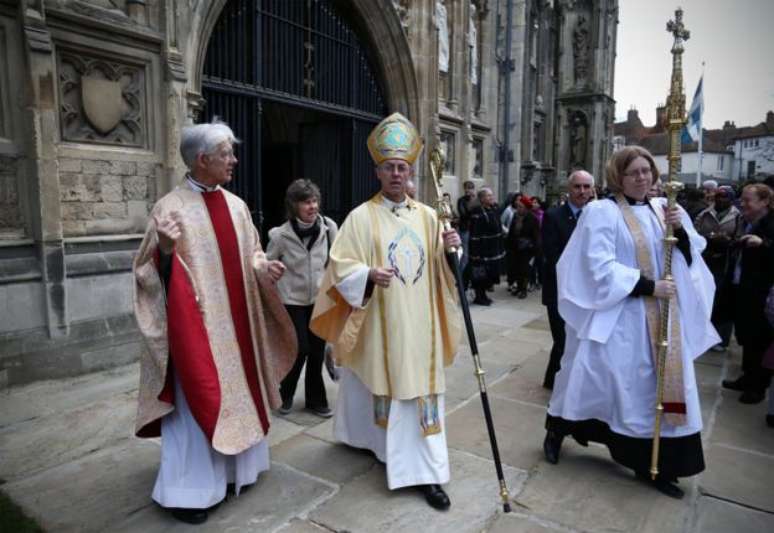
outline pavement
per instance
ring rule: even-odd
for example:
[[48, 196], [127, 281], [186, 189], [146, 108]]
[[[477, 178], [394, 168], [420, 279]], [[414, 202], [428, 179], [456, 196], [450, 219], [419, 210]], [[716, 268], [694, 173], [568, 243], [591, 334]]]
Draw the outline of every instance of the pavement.
[[[582, 531], [752, 533], [774, 530], [774, 430], [764, 425], [765, 404], [749, 406], [738, 403], [737, 394], [719, 388], [724, 376], [737, 377], [741, 359], [738, 347], [725, 354], [708, 353], [695, 362], [703, 410], [706, 472], [680, 482], [687, 495], [680, 501], [668, 498], [635, 479], [631, 472], [612, 462], [605, 448], [593, 444], [586, 448], [566, 439], [559, 465], [548, 464], [542, 456], [543, 425], [549, 392], [540, 387], [551, 344], [547, 320], [537, 292], [524, 301], [511, 297], [502, 287], [493, 294], [496, 303], [490, 308], [474, 307], [473, 315], [513, 511], [504, 515], [468, 347], [464, 341], [453, 366], [447, 369], [446, 419], [452, 476], [446, 488], [453, 504], [449, 512], [436, 512], [412, 489], [388, 491], [384, 467], [369, 454], [333, 442], [331, 423], [301, 409], [304, 399], [297, 396], [292, 414], [273, 417], [270, 435], [272, 466], [250, 489], [225, 501], [202, 527], [182, 525], [153, 503], [150, 497], [160, 457], [160, 441], [135, 439], [132, 435], [138, 377], [138, 364], [70, 379], [43, 382], [0, 391], [0, 487], [47, 531], [135, 531], [146, 533], [183, 531], [315, 533], [326, 532], [447, 532], [534, 533]], [[327, 382], [329, 399], [335, 403], [336, 384]]]

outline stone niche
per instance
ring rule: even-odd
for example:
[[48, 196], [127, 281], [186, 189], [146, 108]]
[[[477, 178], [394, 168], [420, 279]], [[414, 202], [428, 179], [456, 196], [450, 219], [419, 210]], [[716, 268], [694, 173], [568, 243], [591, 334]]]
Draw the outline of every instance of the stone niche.
[[146, 97], [147, 65], [133, 63], [114, 58], [100, 57], [65, 48], [59, 48], [57, 56], [59, 85], [61, 137], [63, 141], [117, 145], [138, 148], [149, 148]]
[[0, 239], [7, 238], [21, 237], [23, 232], [23, 223], [19, 205], [17, 167], [18, 160], [12, 157], [0, 155]]

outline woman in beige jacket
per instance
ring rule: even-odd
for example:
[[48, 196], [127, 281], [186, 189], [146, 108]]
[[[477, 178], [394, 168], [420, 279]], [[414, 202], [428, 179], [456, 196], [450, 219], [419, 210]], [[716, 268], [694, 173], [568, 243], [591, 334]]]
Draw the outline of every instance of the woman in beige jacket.
[[299, 351], [293, 368], [281, 383], [280, 392], [283, 401], [278, 413], [287, 414], [292, 410], [293, 399], [302, 369], [306, 363], [305, 390], [306, 408], [317, 415], [327, 418], [333, 415], [328, 405], [322, 374], [324, 358], [325, 342], [308, 330], [316, 295], [327, 262], [330, 249], [338, 229], [334, 221], [319, 214], [321, 196], [319, 188], [310, 180], [296, 179], [287, 189], [285, 201], [288, 220], [284, 224], [269, 231], [269, 243], [266, 252], [268, 258], [281, 260], [287, 270], [278, 285], [281, 298], [296, 328]]

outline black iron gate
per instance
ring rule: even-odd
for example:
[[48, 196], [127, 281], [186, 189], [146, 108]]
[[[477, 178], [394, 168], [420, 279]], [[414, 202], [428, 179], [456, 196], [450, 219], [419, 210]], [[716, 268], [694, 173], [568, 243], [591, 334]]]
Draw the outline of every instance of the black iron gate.
[[[203, 94], [205, 99], [204, 118], [208, 121], [217, 116], [228, 123], [243, 142], [236, 149], [240, 163], [230, 189], [243, 198], [250, 208], [256, 223], [264, 228], [279, 223], [277, 206], [281, 205], [285, 182], [294, 177], [306, 177], [320, 184], [326, 214], [340, 222], [351, 208], [371, 195], [377, 188], [365, 141], [371, 129], [386, 113], [382, 85], [365, 48], [347, 18], [344, 0], [231, 0], [226, 5], [213, 31], [204, 65]], [[293, 141], [272, 145], [276, 138], [283, 136]], [[271, 121], [265, 111], [274, 105]]]

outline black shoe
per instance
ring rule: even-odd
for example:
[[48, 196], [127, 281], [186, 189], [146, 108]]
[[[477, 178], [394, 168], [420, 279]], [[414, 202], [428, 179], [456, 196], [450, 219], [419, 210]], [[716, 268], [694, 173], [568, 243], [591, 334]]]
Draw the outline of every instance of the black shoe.
[[681, 488], [677, 486], [678, 482], [676, 478], [670, 479], [666, 479], [657, 474], [655, 481], [652, 479], [650, 475], [642, 472], [635, 472], [637, 478], [647, 483], [660, 492], [670, 497], [677, 499], [682, 499], [684, 496], [684, 492]]
[[476, 297], [473, 301], [472, 303], [478, 305], [489, 306], [492, 304], [492, 300], [487, 298], [485, 299]]
[[283, 400], [281, 407], [277, 409], [277, 412], [281, 415], [285, 415], [289, 414], [292, 410], [293, 405], [293, 401], [294, 400], [291, 399], [287, 400]]
[[329, 407], [325, 406], [318, 407], [316, 406], [307, 406], [307, 410], [311, 411], [314, 414], [320, 417], [325, 418], [329, 418], [333, 416], [333, 411]]
[[182, 522], [189, 524], [196, 525], [204, 523], [208, 519], [208, 514], [207, 510], [203, 509], [173, 508], [169, 508], [173, 517]]
[[517, 294], [517, 298], [520, 299], [525, 299], [527, 296], [527, 291], [523, 290]]
[[766, 417], [766, 424], [770, 427], [774, 428], [774, 414], [767, 414]]
[[561, 447], [564, 436], [559, 434], [552, 430], [548, 430], [543, 444], [543, 449], [546, 460], [552, 464], [558, 464]]
[[439, 510], [448, 510], [450, 506], [450, 501], [447, 495], [441, 486], [437, 484], [431, 484], [429, 485], [419, 485], [418, 488], [423, 494], [428, 504], [432, 507]]
[[745, 379], [744, 374], [735, 380], [722, 380], [722, 387], [726, 389], [737, 391], [745, 391]]
[[739, 402], [745, 404], [757, 404], [763, 401], [765, 397], [765, 391], [749, 390], [745, 390], [739, 398]]

